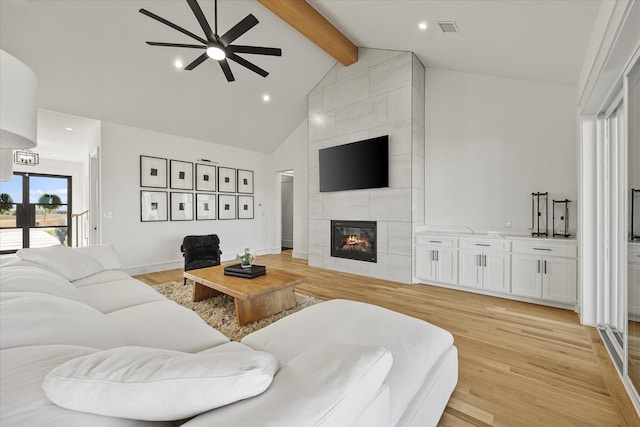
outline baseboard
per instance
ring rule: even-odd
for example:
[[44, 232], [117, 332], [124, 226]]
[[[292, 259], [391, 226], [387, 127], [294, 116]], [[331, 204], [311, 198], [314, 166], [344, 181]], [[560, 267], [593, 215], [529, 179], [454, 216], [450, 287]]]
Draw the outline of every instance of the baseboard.
[[292, 253], [292, 257], [295, 258], [308, 260], [308, 254], [307, 252], [293, 251]]
[[124, 267], [123, 270], [132, 276], [137, 275], [162, 271], [180, 268], [184, 268], [184, 260], [182, 259], [177, 261], [173, 261], [156, 264], [133, 266]]

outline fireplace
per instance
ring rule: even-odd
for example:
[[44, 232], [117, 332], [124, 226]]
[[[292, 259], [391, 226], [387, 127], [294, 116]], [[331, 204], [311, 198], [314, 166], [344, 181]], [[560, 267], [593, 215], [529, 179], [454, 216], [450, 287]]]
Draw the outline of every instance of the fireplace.
[[377, 252], [377, 223], [374, 221], [355, 221], [331, 220], [331, 257], [337, 257], [358, 260], [369, 262], [376, 262]]

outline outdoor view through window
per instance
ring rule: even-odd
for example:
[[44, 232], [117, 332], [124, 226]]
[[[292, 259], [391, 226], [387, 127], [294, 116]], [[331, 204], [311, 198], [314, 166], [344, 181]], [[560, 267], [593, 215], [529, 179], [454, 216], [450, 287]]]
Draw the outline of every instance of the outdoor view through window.
[[14, 173], [12, 181], [0, 182], [0, 253], [12, 252], [24, 247], [40, 247], [51, 246], [55, 244], [68, 244], [69, 234], [70, 196], [71, 178], [66, 176], [59, 176], [32, 174]]

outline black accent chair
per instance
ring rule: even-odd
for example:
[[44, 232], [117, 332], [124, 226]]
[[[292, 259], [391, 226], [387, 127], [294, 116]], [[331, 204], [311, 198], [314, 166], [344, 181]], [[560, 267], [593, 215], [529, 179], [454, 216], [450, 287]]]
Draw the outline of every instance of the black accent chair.
[[[191, 235], [184, 237], [183, 242], [180, 248], [185, 260], [184, 271], [220, 265], [220, 256], [222, 252], [219, 247], [220, 241], [216, 234], [208, 235]], [[186, 284], [186, 277], [183, 282]]]

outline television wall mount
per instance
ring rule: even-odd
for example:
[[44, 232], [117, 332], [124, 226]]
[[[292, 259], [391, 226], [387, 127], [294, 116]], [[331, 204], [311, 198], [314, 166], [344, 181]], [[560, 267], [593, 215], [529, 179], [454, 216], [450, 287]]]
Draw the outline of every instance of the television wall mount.
[[532, 223], [531, 228], [532, 232], [532, 236], [548, 236], [548, 192], [538, 192], [536, 193], [531, 193], [532, 199]]

